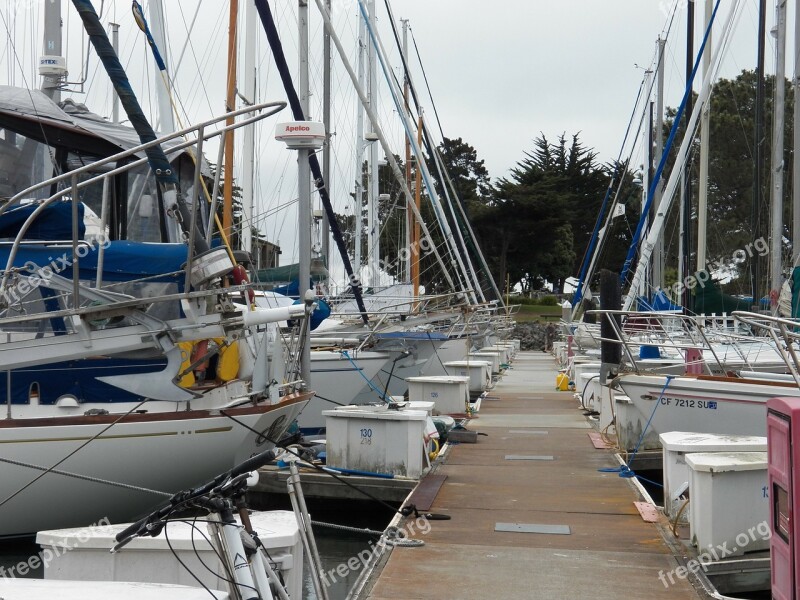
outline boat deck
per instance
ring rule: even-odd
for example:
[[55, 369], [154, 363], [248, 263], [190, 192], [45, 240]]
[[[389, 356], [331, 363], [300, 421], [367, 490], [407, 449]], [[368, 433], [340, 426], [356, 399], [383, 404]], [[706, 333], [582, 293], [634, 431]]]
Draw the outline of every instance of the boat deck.
[[[431, 521], [428, 534], [411, 536], [425, 541], [424, 547], [397, 547], [359, 597], [375, 600], [401, 600], [438, 598], [511, 599], [589, 598], [596, 600], [627, 598], [701, 598], [688, 581], [675, 575], [679, 565], [660, 532], [667, 525], [662, 514], [660, 523], [645, 523], [633, 503], [642, 499], [630, 481], [597, 469], [619, 466], [610, 450], [596, 450], [588, 434], [593, 431], [569, 392], [554, 392], [556, 369], [551, 355], [526, 351], [517, 355], [513, 365], [483, 404], [478, 418], [470, 422], [469, 428], [488, 435], [478, 437], [478, 443], [454, 445], [435, 474], [447, 476], [429, 511], [452, 516], [450, 521]], [[497, 531], [504, 528], [523, 531]]]

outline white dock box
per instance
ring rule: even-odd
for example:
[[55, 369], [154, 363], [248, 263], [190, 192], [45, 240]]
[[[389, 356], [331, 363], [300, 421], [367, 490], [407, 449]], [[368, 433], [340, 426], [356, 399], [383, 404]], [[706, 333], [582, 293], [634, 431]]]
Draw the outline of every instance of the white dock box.
[[[125, 528], [127, 524], [59, 530], [40, 531], [35, 540], [43, 549], [43, 555], [52, 554], [52, 560], [44, 562], [44, 578], [50, 580], [142, 582], [199, 586], [197, 582], [175, 558], [168, 545], [163, 532], [158, 537], [136, 537], [120, 552], [113, 554], [109, 552], [116, 542], [114, 536]], [[256, 512], [251, 513], [251, 523], [273, 560], [277, 563], [292, 598], [302, 598], [303, 582], [303, 549], [298, 526], [293, 511]], [[166, 527], [170, 544], [180, 558], [205, 585], [212, 589], [228, 591], [227, 582], [209, 572], [203, 563], [216, 573], [224, 572], [215, 551], [202, 535], [209, 535], [205, 523], [200, 519], [194, 528], [188, 522], [170, 521]], [[70, 552], [62, 552], [65, 547], [73, 548]], [[195, 553], [193, 542], [200, 556]]]
[[600, 372], [586, 371], [582, 371], [580, 376], [574, 380], [575, 392], [581, 395], [581, 401], [587, 409], [593, 409], [601, 404], [602, 387], [599, 381], [600, 376]]
[[501, 362], [506, 364], [510, 363], [513, 356], [513, 347], [501, 344], [493, 344], [493, 345], [484, 347], [479, 350], [481, 352], [486, 351], [491, 352], [495, 351], [501, 353]]
[[412, 377], [406, 378], [409, 388], [409, 401], [433, 401], [436, 409], [440, 414], [464, 414], [469, 400], [469, 377], [457, 376], [427, 376], [423, 377]]
[[593, 361], [582, 361], [574, 360], [572, 366], [571, 380], [575, 383], [577, 392], [583, 392], [582, 387], [578, 387], [581, 380], [581, 374], [589, 372], [599, 374], [601, 363]]
[[50, 581], [39, 579], [27, 579], [3, 576], [0, 580], [0, 593], [4, 600], [104, 600], [112, 599], [117, 600], [205, 600], [211, 598], [217, 600], [229, 600], [229, 593], [222, 591], [212, 591], [210, 596], [208, 591], [196, 585], [192, 587], [161, 584], [129, 582], [96, 582], [89, 584], [84, 581]]
[[[682, 502], [677, 498], [688, 488], [689, 476], [689, 469], [685, 461], [685, 455], [691, 453], [742, 452], [767, 452], [767, 437], [740, 435], [731, 435], [685, 432], [667, 432], [658, 436], [662, 446], [663, 462], [664, 507], [667, 515], [672, 518], [676, 516]], [[683, 523], [689, 518], [685, 511], [682, 519]]]
[[769, 512], [767, 462], [767, 452], [720, 452], [688, 454], [684, 457], [690, 473], [690, 538], [701, 552], [707, 548], [727, 547], [731, 557], [769, 548]]
[[487, 361], [491, 363], [492, 367], [492, 374], [499, 374], [501, 361], [500, 358], [500, 352], [496, 351], [480, 351], [476, 352], [470, 352], [467, 357], [471, 360]]
[[424, 435], [428, 414], [422, 410], [400, 410], [388, 409], [384, 406], [360, 406], [356, 407], [344, 407], [321, 412], [326, 419], [327, 461], [328, 466], [418, 479], [421, 475], [423, 467]]
[[470, 393], [477, 394], [482, 393], [491, 386], [491, 363], [486, 361], [476, 361], [453, 361], [444, 363], [444, 367], [449, 375], [464, 377], [469, 377], [469, 389]]

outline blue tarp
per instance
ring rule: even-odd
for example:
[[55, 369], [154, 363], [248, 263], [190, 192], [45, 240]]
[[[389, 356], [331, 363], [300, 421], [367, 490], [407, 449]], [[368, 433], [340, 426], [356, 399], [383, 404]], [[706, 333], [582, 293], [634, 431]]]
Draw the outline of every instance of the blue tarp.
[[637, 299], [637, 310], [645, 312], [660, 311], [680, 311], [683, 309], [678, 305], [673, 304], [663, 290], [658, 289], [654, 295], [652, 301], [649, 301], [646, 297], [640, 296]]
[[[24, 239], [33, 240], [45, 240], [52, 241], [72, 239], [72, 201], [61, 201], [53, 204], [44, 209], [25, 234]], [[28, 204], [8, 210], [0, 216], [0, 238], [7, 238], [14, 239], [25, 221], [41, 205], [37, 204]], [[79, 239], [83, 239], [85, 234], [84, 215], [84, 206], [81, 202], [78, 207]]]
[[[145, 278], [153, 282], [172, 282], [182, 284], [185, 277], [182, 267], [187, 257], [187, 247], [183, 244], [149, 243], [125, 241], [109, 242], [104, 252], [103, 280], [107, 282], [122, 282]], [[48, 267], [54, 272], [68, 278], [72, 276], [71, 266], [72, 248], [68, 245], [27, 245], [20, 248], [15, 258], [13, 267], [23, 267], [30, 262], [39, 269]], [[80, 278], [93, 281], [96, 277], [99, 245], [83, 246], [84, 256], [79, 256]], [[0, 246], [0, 270], [5, 269], [10, 251], [10, 246]], [[167, 275], [178, 271], [178, 275]]]
[[[331, 312], [330, 306], [324, 300], [317, 298], [318, 305], [311, 316], [310, 328], [313, 332], [324, 320], [330, 316]], [[274, 288], [272, 292], [286, 296], [298, 298], [293, 304], [301, 304], [303, 299], [299, 299], [299, 280], [295, 280], [287, 285]], [[315, 284], [311, 281], [308, 289], [313, 289]]]
[[39, 392], [39, 403], [47, 405], [55, 404], [61, 396], [69, 394], [74, 396], [82, 402], [101, 403], [130, 402], [141, 401], [141, 397], [96, 379], [97, 375], [137, 374], [162, 371], [166, 364], [166, 359], [160, 359], [91, 358], [87, 359], [60, 362], [14, 370], [11, 377], [12, 404], [28, 404], [31, 386], [35, 384]]

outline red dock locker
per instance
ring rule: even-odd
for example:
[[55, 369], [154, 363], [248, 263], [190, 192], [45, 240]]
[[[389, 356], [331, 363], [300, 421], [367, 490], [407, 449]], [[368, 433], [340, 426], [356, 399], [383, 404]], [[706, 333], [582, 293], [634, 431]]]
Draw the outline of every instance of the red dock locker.
[[800, 528], [794, 518], [794, 514], [800, 514], [800, 470], [795, 471], [795, 467], [800, 468], [800, 398], [772, 398], [767, 403], [768, 469], [769, 484], [771, 535], [770, 544], [772, 598], [776, 600], [800, 600], [799, 564], [800, 556]]

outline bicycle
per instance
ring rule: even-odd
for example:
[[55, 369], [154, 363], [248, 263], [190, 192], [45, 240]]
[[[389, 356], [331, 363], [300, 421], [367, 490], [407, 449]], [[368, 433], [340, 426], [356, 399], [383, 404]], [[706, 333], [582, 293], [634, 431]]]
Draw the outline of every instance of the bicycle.
[[[276, 451], [271, 449], [254, 456], [208, 482], [195, 488], [178, 492], [164, 505], [118, 533], [112, 553], [118, 552], [136, 537], [157, 536], [163, 531], [168, 521], [175, 519], [175, 513], [192, 509], [206, 511], [212, 532], [212, 546], [225, 570], [225, 576], [219, 575], [223, 580], [227, 581], [231, 598], [237, 600], [291, 600], [279, 576], [273, 568], [265, 548], [250, 522], [245, 495], [249, 481], [252, 486], [257, 480], [257, 469], [275, 459]], [[213, 592], [193, 572], [189, 572], [201, 586], [213, 596]], [[236, 522], [234, 511], [238, 512], [241, 525]]]

